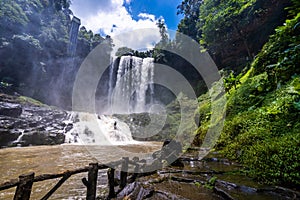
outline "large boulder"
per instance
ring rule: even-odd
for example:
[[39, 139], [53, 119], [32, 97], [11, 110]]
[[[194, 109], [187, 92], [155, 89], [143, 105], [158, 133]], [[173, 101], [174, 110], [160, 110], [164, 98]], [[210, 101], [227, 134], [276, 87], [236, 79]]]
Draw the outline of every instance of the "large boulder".
[[13, 130], [6, 129], [0, 128], [0, 147], [7, 146], [11, 145], [12, 142], [17, 140], [17, 139], [21, 133], [17, 131]]
[[66, 136], [62, 133], [54, 133], [43, 131], [32, 131], [34, 132], [29, 132], [24, 134], [21, 141], [20, 142], [23, 146], [36, 145], [46, 145], [44, 144], [51, 145], [60, 144], [64, 143], [65, 137]]
[[20, 105], [11, 103], [7, 103], [1, 102], [0, 105], [0, 115], [2, 115], [16, 118], [20, 116], [22, 113], [22, 107]]

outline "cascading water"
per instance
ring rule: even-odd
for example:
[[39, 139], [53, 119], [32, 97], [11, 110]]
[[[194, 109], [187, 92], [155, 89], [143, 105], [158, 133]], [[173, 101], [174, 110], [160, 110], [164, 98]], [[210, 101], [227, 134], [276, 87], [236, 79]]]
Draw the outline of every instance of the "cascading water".
[[109, 70], [109, 78], [108, 82], [109, 80], [108, 87], [108, 97], [111, 97], [112, 93], [112, 90], [114, 86], [114, 76], [113, 76], [116, 64], [117, 64], [116, 59], [116, 57], [112, 57], [111, 60], [111, 64]]
[[71, 57], [75, 55], [77, 46], [78, 35], [78, 31], [81, 24], [81, 23], [80, 19], [74, 16], [73, 17], [71, 23], [70, 31], [69, 34], [69, 38], [68, 53]]
[[18, 145], [16, 146], [20, 145], [21, 141], [22, 143], [22, 137], [24, 136], [25, 130], [21, 130], [21, 133], [16, 140], [11, 143]]
[[[115, 70], [115, 62], [110, 67], [109, 94], [109, 107], [113, 113], [134, 113], [147, 112], [148, 105], [150, 105], [153, 101], [153, 93], [154, 60], [153, 58], [141, 58], [133, 56], [122, 56], [120, 59], [119, 65], [117, 70]], [[116, 79], [113, 78], [113, 72], [116, 71]]]
[[126, 144], [135, 143], [132, 137], [131, 132], [127, 124], [114, 117], [110, 116], [92, 114], [88, 113], [84, 113], [70, 112], [67, 120], [63, 122], [67, 125], [66, 127], [67, 131], [66, 131], [65, 143], [77, 144], [82, 145], [119, 145]]

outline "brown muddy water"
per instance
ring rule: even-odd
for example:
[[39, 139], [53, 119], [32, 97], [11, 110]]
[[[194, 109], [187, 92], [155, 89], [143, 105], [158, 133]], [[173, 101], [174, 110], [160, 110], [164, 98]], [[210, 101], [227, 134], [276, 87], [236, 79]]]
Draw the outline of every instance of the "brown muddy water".
[[[123, 157], [129, 157], [131, 158], [137, 155], [143, 155], [146, 157], [161, 148], [161, 143], [140, 143], [121, 146], [97, 146], [97, 147], [78, 145], [39, 146], [29, 147], [14, 148], [0, 149], [0, 183], [3, 183], [12, 179], [17, 179], [19, 175], [34, 172], [36, 176], [43, 174], [54, 174], [87, 166], [92, 162], [96, 162], [104, 164], [113, 161], [119, 160]], [[75, 199], [85, 199], [86, 187], [82, 184], [81, 179], [87, 176], [87, 173], [74, 175], [61, 186], [50, 199], [55, 199], [59, 200], [66, 199], [70, 200]], [[59, 181], [57, 180], [52, 180], [35, 183], [33, 185], [33, 190], [31, 195], [31, 199], [40, 199]], [[98, 193], [107, 191], [107, 181], [106, 170], [99, 171], [98, 189]], [[13, 199], [15, 188], [13, 188], [8, 190], [0, 191], [0, 199], [3, 200]]]
[[[298, 193], [293, 193], [290, 195], [274, 193], [275, 190], [268, 190], [269, 186], [260, 184], [243, 174], [237, 172], [245, 168], [237, 163], [226, 159], [216, 152], [208, 154], [204, 159], [197, 159], [200, 152], [194, 152], [186, 153], [182, 156], [184, 167], [167, 167], [150, 176], [141, 177], [137, 179], [137, 183], [139, 183], [145, 188], [154, 191], [153, 195], [149, 199], [181, 199], [204, 200], [220, 200], [225, 199], [211, 189], [205, 187], [208, 180], [213, 177], [217, 178], [215, 186], [229, 194], [233, 199], [250, 200], [269, 200], [298, 199]], [[13, 179], [17, 179], [19, 175], [34, 172], [36, 176], [43, 174], [55, 174], [88, 166], [89, 163], [96, 162], [103, 164], [113, 161], [119, 160], [123, 157], [127, 157], [132, 158], [136, 156], [143, 159], [150, 160], [153, 152], [161, 149], [162, 143], [147, 142], [120, 146], [95, 146], [73, 145], [43, 146], [0, 149], [0, 184]], [[86, 189], [81, 180], [82, 178], [87, 177], [87, 173], [82, 173], [73, 176], [60, 187], [50, 199], [55, 200], [76, 200], [85, 199]], [[41, 199], [60, 179], [34, 183], [31, 199]], [[100, 170], [98, 174], [97, 196], [105, 197], [108, 193], [107, 180], [107, 170]], [[13, 199], [16, 187], [8, 190], [0, 191], [0, 200], [6, 200]]]

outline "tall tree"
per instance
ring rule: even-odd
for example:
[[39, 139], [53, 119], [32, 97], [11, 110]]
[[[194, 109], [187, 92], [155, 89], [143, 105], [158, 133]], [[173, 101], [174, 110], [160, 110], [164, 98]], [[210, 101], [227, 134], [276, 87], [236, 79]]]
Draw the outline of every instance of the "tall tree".
[[157, 23], [157, 27], [158, 26], [161, 38], [160, 43], [159, 41], [159, 46], [163, 46], [167, 45], [167, 44], [169, 41], [169, 37], [167, 31], [167, 29], [164, 19], [159, 19]]
[[178, 26], [178, 31], [191, 37], [195, 40], [199, 40], [199, 38], [201, 34], [197, 28], [197, 24], [199, 20], [199, 11], [200, 7], [203, 2], [203, 0], [183, 0], [183, 2], [178, 6], [177, 7], [178, 11], [177, 12], [178, 16], [180, 14], [184, 15], [184, 17], [180, 22]]

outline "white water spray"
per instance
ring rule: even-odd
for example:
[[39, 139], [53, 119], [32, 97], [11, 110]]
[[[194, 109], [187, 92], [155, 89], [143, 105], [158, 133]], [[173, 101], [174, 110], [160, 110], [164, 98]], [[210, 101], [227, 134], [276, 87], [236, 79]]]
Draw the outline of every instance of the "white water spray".
[[93, 114], [87, 113], [79, 113], [71, 112], [68, 120], [64, 121], [65, 124], [73, 124], [73, 128], [66, 132], [66, 136], [65, 143], [84, 145], [120, 145], [136, 143], [132, 138], [130, 129], [127, 124], [114, 117], [110, 116]]

